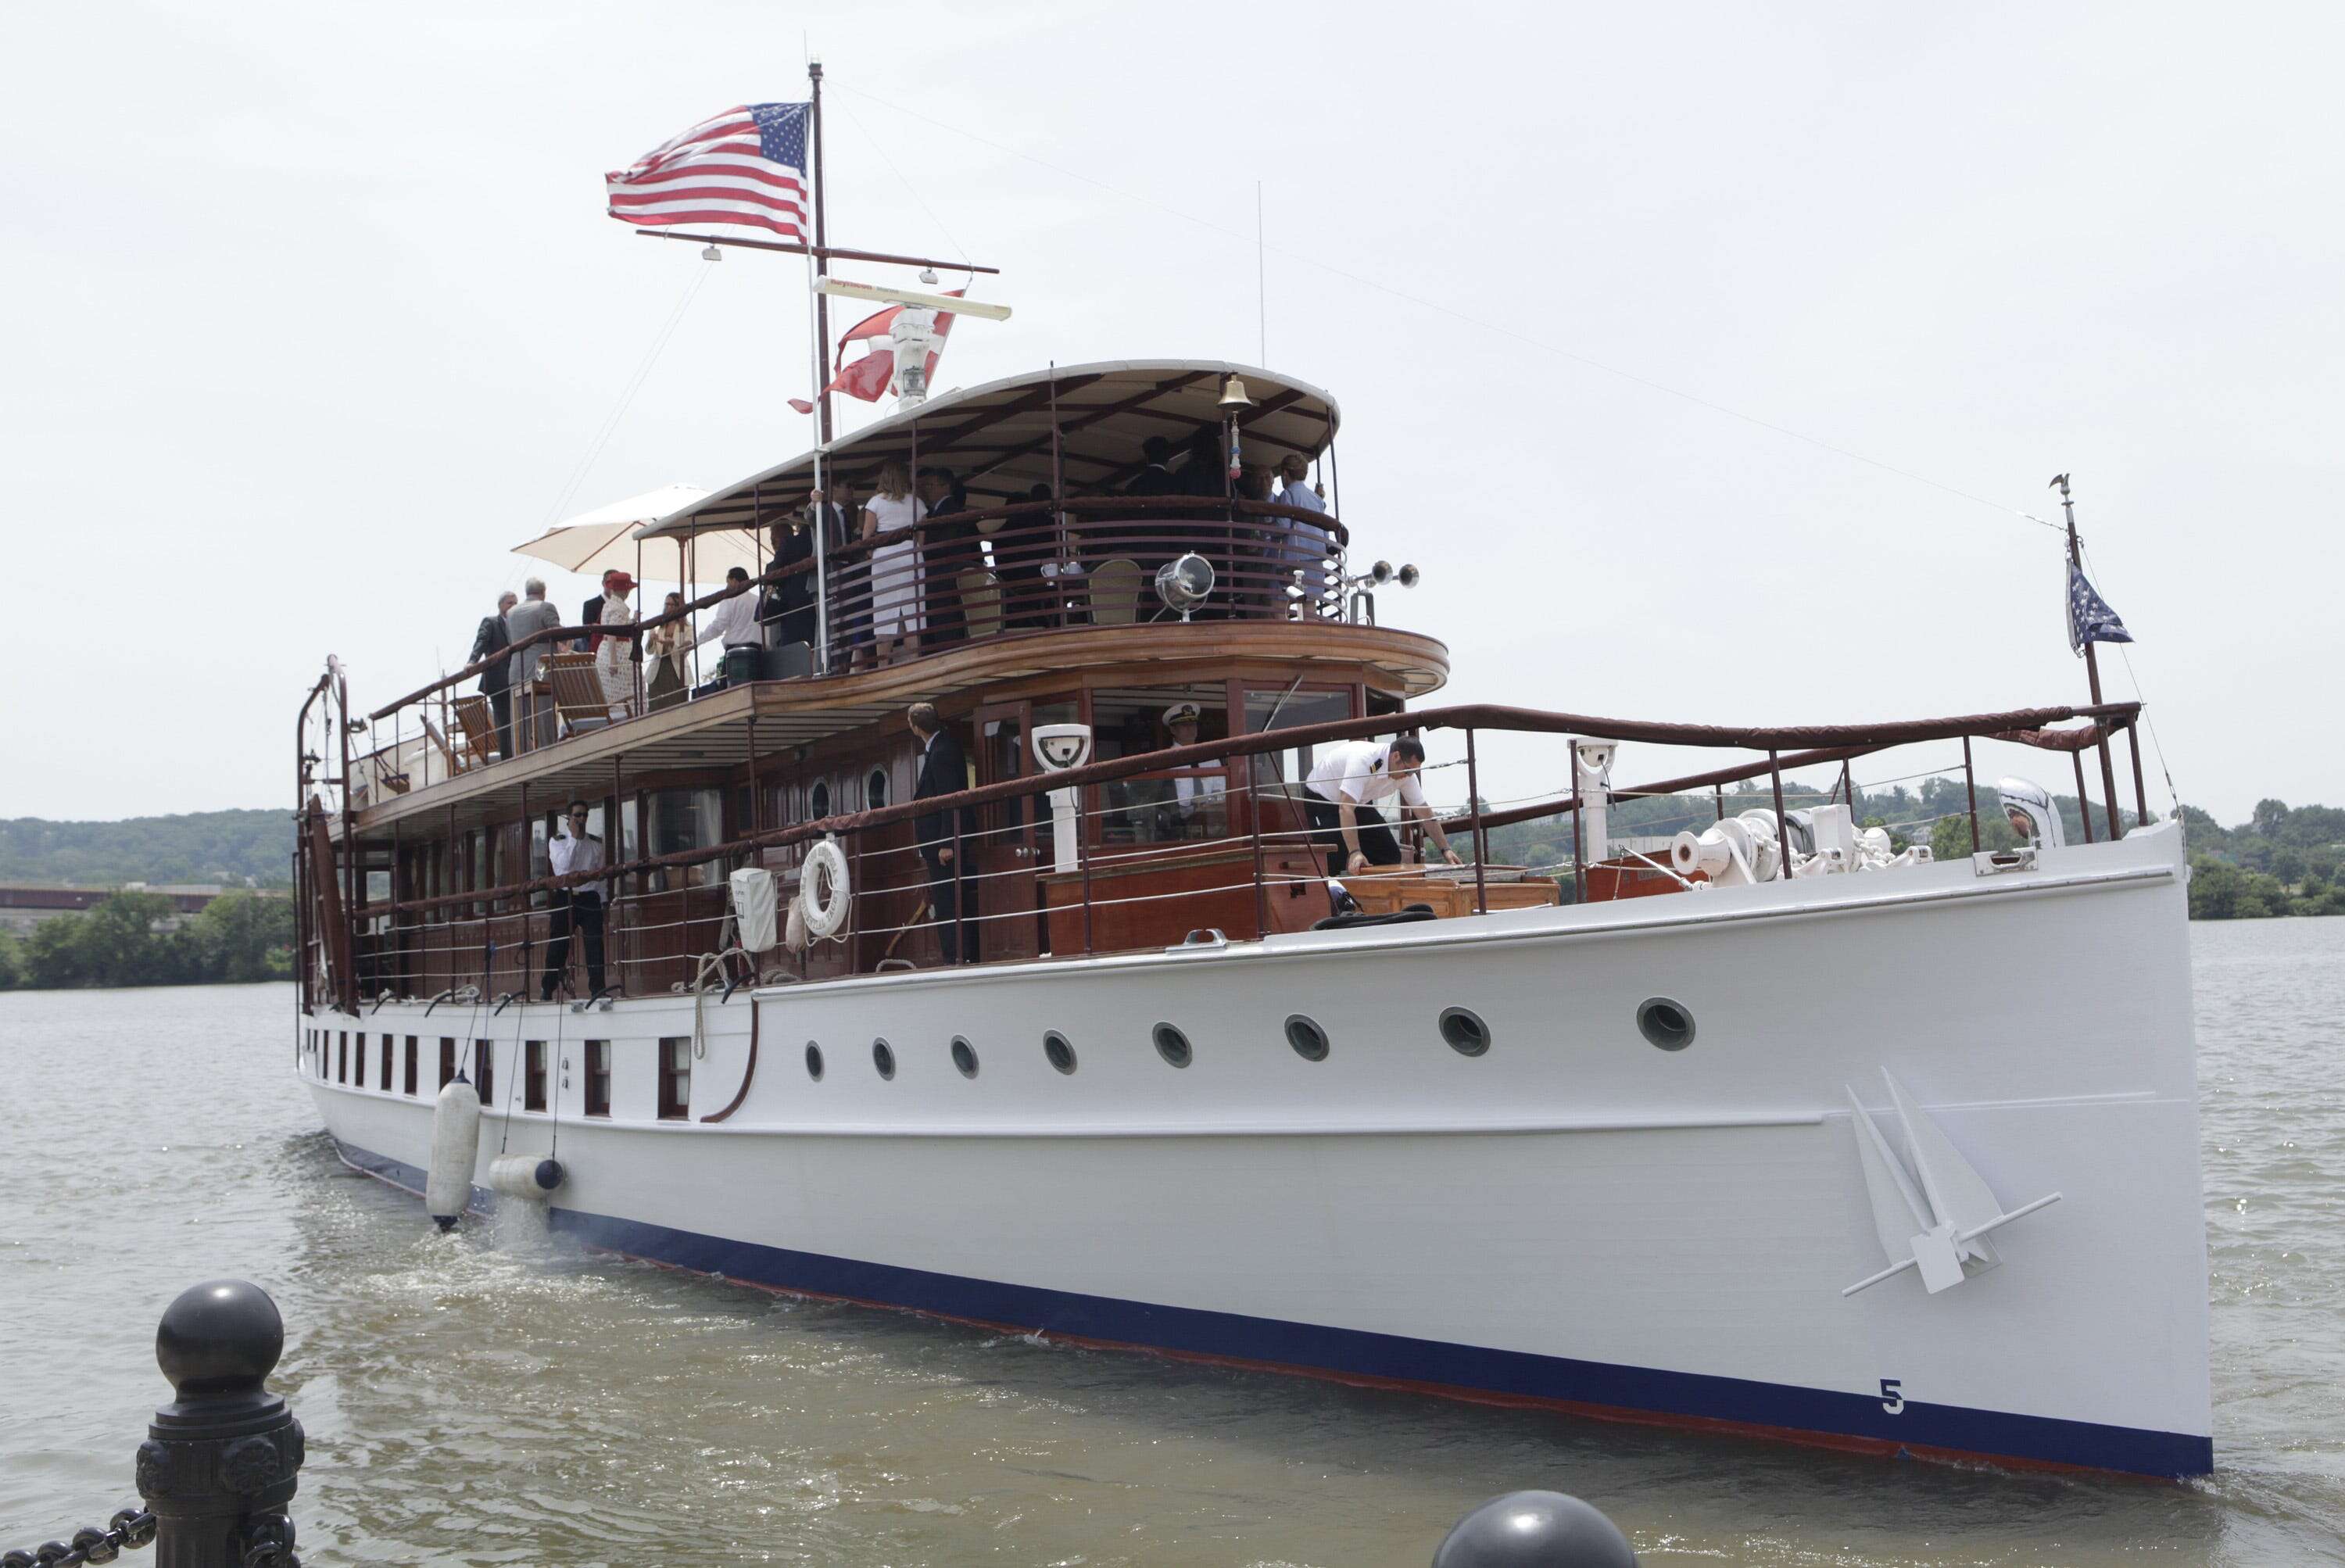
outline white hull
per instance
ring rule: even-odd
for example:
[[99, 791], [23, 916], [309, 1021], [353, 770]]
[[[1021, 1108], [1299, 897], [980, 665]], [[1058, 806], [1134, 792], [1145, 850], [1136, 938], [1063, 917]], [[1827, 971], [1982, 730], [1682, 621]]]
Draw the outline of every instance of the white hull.
[[[1959, 863], [1142, 955], [899, 974], [707, 998], [688, 1121], [655, 1118], [657, 1040], [695, 1033], [689, 998], [623, 999], [608, 1013], [517, 1005], [495, 1019], [446, 1004], [304, 1019], [303, 1074], [350, 1163], [420, 1187], [442, 1032], [479, 1028], [497, 1064], [480, 1154], [557, 1152], [570, 1176], [553, 1201], [558, 1223], [596, 1244], [747, 1279], [1046, 1331], [1496, 1397], [1784, 1431], [1817, 1441], [2180, 1474], [2209, 1468], [2206, 1284], [2181, 844], [2173, 827], [2044, 853], [2037, 870], [1984, 876]], [[1993, 1232], [2003, 1264], [1932, 1294], [1914, 1269], [1847, 1298], [1842, 1289], [1887, 1268], [1846, 1091], [1893, 1128], [1886, 1068], [2008, 1210], [2056, 1190], [2062, 1200]], [[553, 1115], [518, 1111], [523, 1039], [557, 1040]], [[1639, 1033], [1638, 1006], [1654, 995], [1682, 1003], [1697, 1026], [1688, 1049], [1659, 1051]], [[420, 1095], [372, 1087], [383, 1034], [423, 1037]], [[612, 1115], [584, 1116], [583, 1039], [613, 1041]], [[1436, 1021], [1451, 1005], [1486, 1019], [1492, 1044], [1471, 1058], [1445, 1044]], [[342, 1031], [364, 1034], [367, 1088], [332, 1082]], [[1282, 1030], [1300, 1012], [1333, 1043], [1325, 1061], [1304, 1060]], [[1195, 1057], [1176, 1070], [1150, 1041], [1159, 1020], [1185, 1033]], [[1045, 1059], [1046, 1029], [1073, 1044], [1071, 1075]], [[956, 1035], [978, 1054], [974, 1078], [953, 1064]], [[893, 1080], [874, 1070], [874, 1038], [892, 1046]]]

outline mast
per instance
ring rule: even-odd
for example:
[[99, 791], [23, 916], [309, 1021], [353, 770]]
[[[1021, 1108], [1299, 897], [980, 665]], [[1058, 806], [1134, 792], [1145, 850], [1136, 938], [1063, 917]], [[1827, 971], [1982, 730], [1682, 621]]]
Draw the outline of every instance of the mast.
[[815, 229], [813, 260], [817, 286], [816, 292], [816, 338], [824, 372], [818, 383], [817, 443], [827, 448], [833, 436], [832, 400], [828, 389], [828, 344], [827, 297], [819, 291], [819, 281], [827, 276], [826, 183], [822, 168], [825, 148], [822, 128], [822, 91], [823, 69], [819, 60], [810, 60], [807, 66], [811, 87], [810, 107], [812, 142], [810, 156]]
[[[2096, 724], [2103, 729], [2097, 748], [2105, 790], [2105, 809], [2109, 838], [2114, 840], [2121, 836], [2112, 758], [2104, 721], [2096, 718]], [[2079, 539], [2074, 519], [2074, 505], [2067, 473], [2062, 473], [2052, 482], [2062, 496], [2068, 556], [2073, 573], [2082, 575]], [[2087, 638], [2082, 645], [2087, 669], [2091, 701], [2097, 708], [2103, 701], [2095, 643]], [[2086, 816], [2089, 827], [2089, 802], [2080, 798], [2080, 812]]]

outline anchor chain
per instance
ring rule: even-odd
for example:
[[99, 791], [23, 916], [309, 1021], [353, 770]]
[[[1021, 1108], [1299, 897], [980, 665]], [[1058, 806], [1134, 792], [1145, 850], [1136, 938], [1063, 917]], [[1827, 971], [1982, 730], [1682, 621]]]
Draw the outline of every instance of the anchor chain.
[[[51, 1541], [29, 1551], [10, 1551], [0, 1554], [0, 1568], [77, 1568], [81, 1564], [101, 1564], [114, 1562], [123, 1549], [145, 1548], [154, 1541], [158, 1522], [154, 1512], [127, 1507], [114, 1513], [106, 1531], [87, 1526], [75, 1532], [69, 1542]], [[248, 1554], [248, 1568], [267, 1568], [266, 1564], [256, 1564]], [[289, 1557], [282, 1568], [299, 1568]]]

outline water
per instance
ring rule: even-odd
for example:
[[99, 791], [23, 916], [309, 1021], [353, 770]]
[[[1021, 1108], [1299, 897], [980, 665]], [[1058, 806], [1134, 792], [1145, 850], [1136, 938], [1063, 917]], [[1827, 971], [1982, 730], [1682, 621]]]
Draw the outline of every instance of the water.
[[577, 1250], [510, 1222], [502, 1235], [432, 1236], [412, 1199], [341, 1171], [288, 1067], [290, 1000], [284, 987], [0, 995], [0, 1548], [29, 1546], [131, 1502], [130, 1457], [164, 1387], [151, 1359], [156, 1315], [180, 1287], [224, 1272], [258, 1279], [284, 1308], [290, 1340], [277, 1379], [311, 1434], [296, 1514], [310, 1563], [1342, 1565], [1423, 1565], [1453, 1518], [1495, 1491], [1542, 1484], [1584, 1495], [1615, 1517], [1651, 1564], [2345, 1563], [2345, 1106], [2339, 1095], [2345, 1013], [2345, 919], [2195, 927], [2212, 1282], [2218, 1475], [2188, 1486], [1865, 1459], [1487, 1409], [1028, 1341], [875, 1310], [794, 1299]]

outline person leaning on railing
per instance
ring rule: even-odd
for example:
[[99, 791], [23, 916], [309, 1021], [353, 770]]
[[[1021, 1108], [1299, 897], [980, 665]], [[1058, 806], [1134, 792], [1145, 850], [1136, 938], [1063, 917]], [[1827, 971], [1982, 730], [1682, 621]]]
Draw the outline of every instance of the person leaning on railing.
[[1401, 865], [1406, 858], [1397, 840], [1373, 801], [1396, 797], [1403, 814], [1415, 818], [1428, 830], [1449, 865], [1463, 864], [1439, 821], [1425, 800], [1417, 776], [1426, 757], [1422, 742], [1404, 735], [1387, 743], [1368, 739], [1336, 742], [1317, 750], [1303, 802], [1315, 834], [1327, 857], [1328, 876], [1367, 870], [1374, 865]]
[[[645, 649], [647, 710], [657, 713], [685, 700], [687, 641], [688, 628], [682, 619], [673, 619], [655, 626], [645, 636]], [[685, 596], [679, 592], [668, 592], [663, 604], [662, 616], [680, 616], [685, 606]]]

